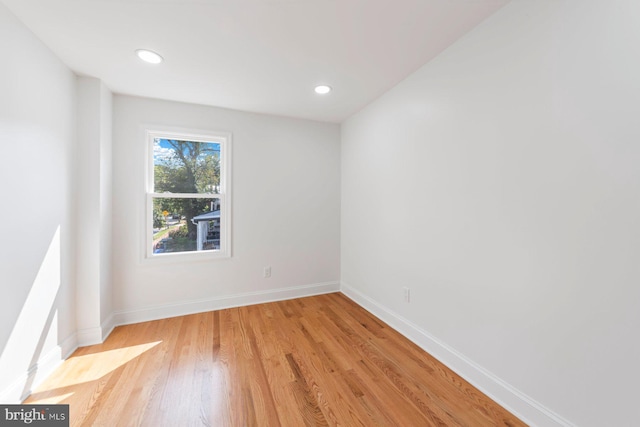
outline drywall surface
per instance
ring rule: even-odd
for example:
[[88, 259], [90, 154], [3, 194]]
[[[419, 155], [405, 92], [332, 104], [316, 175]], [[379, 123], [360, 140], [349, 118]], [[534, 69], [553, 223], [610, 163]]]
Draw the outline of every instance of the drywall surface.
[[[100, 278], [100, 319], [101, 327], [107, 323], [113, 311], [112, 296], [113, 291], [112, 276], [113, 272], [112, 259], [112, 241], [113, 195], [112, 188], [113, 182], [112, 149], [112, 128], [113, 96], [110, 90], [101, 82], [100, 87], [100, 165], [99, 169], [100, 179], [100, 260], [101, 267]], [[101, 330], [103, 336], [111, 331]]]
[[18, 402], [43, 375], [47, 375], [52, 367], [75, 346], [74, 269], [73, 192], [75, 120], [75, 76], [0, 3], [0, 51], [3, 59], [0, 68], [0, 141], [2, 149], [2, 165], [0, 169], [0, 182], [3, 188], [0, 209], [2, 240], [0, 248], [0, 399], [3, 403]]
[[[155, 310], [152, 317], [189, 311], [172, 311], [172, 307], [242, 294], [262, 293], [294, 287], [333, 283], [336, 290], [339, 277], [340, 130], [339, 125], [245, 113], [217, 108], [117, 95], [114, 99], [113, 164], [113, 258], [114, 308], [117, 313]], [[232, 176], [232, 257], [227, 259], [165, 263], [144, 260], [145, 204], [145, 182], [147, 146], [145, 129], [176, 127], [188, 131], [231, 132], [233, 141]], [[271, 278], [263, 278], [263, 268], [271, 266]]]
[[[348, 287], [423, 330], [488, 373], [569, 422], [580, 426], [635, 425], [640, 418], [637, 387], [640, 377], [640, 285], [640, 119], [640, 54], [640, 3], [627, 1], [513, 1], [432, 61], [342, 125], [341, 232], [341, 280]], [[411, 302], [404, 302], [402, 287], [411, 288]]]
[[101, 327], [112, 313], [111, 300], [111, 221], [112, 217], [111, 168], [112, 94], [98, 78], [82, 76], [77, 78], [77, 120], [78, 124], [77, 137], [77, 163], [78, 177], [76, 187], [77, 205], [77, 270], [77, 321], [79, 345], [89, 345], [102, 342], [104, 334]]

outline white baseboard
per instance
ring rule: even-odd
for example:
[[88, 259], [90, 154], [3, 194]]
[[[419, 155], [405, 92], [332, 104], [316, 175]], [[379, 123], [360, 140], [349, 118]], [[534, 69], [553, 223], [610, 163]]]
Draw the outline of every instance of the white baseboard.
[[114, 313], [111, 313], [107, 319], [102, 323], [101, 328], [101, 342], [104, 342], [106, 339], [111, 333], [116, 326], [115, 321]]
[[80, 329], [75, 333], [78, 337], [78, 347], [85, 347], [90, 345], [101, 344], [105, 341], [115, 326], [113, 313], [98, 327], [92, 328]]
[[347, 284], [342, 282], [340, 291], [361, 306], [410, 340], [451, 369], [486, 395], [525, 422], [531, 426], [550, 427], [575, 427], [573, 424], [513, 387], [498, 377], [439, 340], [418, 326]]
[[99, 344], [103, 343], [110, 334], [116, 325], [114, 322], [114, 314], [112, 313], [99, 327], [89, 328], [78, 330], [77, 333], [78, 347], [82, 347]]
[[229, 308], [297, 298], [341, 291], [339, 282], [327, 282], [316, 284], [276, 289], [263, 291], [249, 292], [219, 297], [188, 301], [178, 303], [133, 310], [115, 312], [113, 316], [113, 325], [124, 325], [185, 315]]
[[102, 330], [99, 326], [94, 328], [79, 329], [77, 332], [78, 345], [81, 347], [99, 344], [103, 342], [102, 337]]
[[54, 347], [43, 356], [25, 372], [22, 373], [11, 385], [0, 392], [0, 402], [4, 404], [19, 404], [24, 401], [41, 382], [54, 372], [56, 368], [77, 349], [78, 345], [76, 334], [73, 334], [58, 345]]

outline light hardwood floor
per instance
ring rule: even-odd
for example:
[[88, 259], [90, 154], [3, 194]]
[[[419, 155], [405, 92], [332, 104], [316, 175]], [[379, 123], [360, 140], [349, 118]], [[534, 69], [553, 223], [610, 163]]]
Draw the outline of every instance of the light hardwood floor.
[[425, 352], [340, 293], [223, 310], [117, 327], [104, 344], [78, 349], [52, 376], [33, 393], [26, 403], [70, 403], [71, 425], [78, 426], [338, 426], [520, 426], [524, 424]]

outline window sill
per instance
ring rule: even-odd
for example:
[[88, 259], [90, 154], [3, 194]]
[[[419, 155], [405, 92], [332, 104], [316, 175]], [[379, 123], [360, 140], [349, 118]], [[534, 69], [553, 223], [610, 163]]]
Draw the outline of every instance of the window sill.
[[182, 263], [203, 262], [223, 260], [231, 258], [231, 254], [227, 251], [212, 251], [185, 252], [180, 253], [151, 254], [144, 257], [142, 261], [143, 264], [165, 264]]

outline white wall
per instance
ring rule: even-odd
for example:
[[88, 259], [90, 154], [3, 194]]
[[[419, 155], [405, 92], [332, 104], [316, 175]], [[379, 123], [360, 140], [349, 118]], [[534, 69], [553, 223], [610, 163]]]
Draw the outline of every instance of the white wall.
[[110, 330], [108, 325], [103, 332], [102, 324], [107, 322], [112, 311], [111, 302], [111, 219], [112, 215], [111, 172], [112, 167], [111, 162], [112, 94], [99, 79], [85, 76], [77, 78], [77, 140], [77, 160], [78, 176], [76, 188], [77, 204], [77, 244], [76, 277], [77, 319], [79, 345], [89, 345], [101, 342]]
[[[513, 1], [435, 59], [342, 125], [342, 156], [341, 277], [346, 291], [425, 338], [477, 383], [487, 379], [502, 402], [522, 400], [545, 408], [579, 426], [632, 426], [640, 420], [637, 385], [640, 380], [640, 221], [640, 18], [640, 1], [561, 0], [557, 1]], [[534, 411], [526, 415], [532, 423], [553, 425], [552, 417]], [[403, 303], [401, 287], [411, 287], [411, 303]]]
[[100, 94], [99, 98], [100, 108], [100, 165], [99, 169], [100, 179], [100, 235], [99, 239], [100, 249], [100, 263], [101, 267], [100, 276], [100, 320], [101, 332], [103, 339], [111, 332], [108, 325], [113, 312], [112, 295], [113, 291], [112, 286], [113, 267], [112, 262], [112, 231], [113, 203], [112, 183], [113, 177], [112, 150], [112, 128], [113, 96], [111, 91], [100, 81]]
[[0, 247], [0, 394], [0, 403], [16, 402], [64, 356], [74, 348], [75, 317], [74, 300], [74, 247], [72, 186], [75, 127], [75, 76], [0, 3], [0, 52], [2, 59], [0, 70], [0, 146], [2, 150], [0, 220], [2, 235]]
[[[338, 125], [252, 114], [216, 108], [116, 95], [114, 99], [113, 170], [114, 221], [113, 226], [113, 270], [115, 322], [127, 322], [270, 299], [338, 289], [339, 280], [340, 152], [340, 133]], [[231, 132], [233, 136], [232, 194], [233, 200], [233, 256], [229, 259], [193, 262], [159, 263], [142, 261], [144, 229], [146, 142], [145, 125]], [[272, 266], [272, 278], [263, 278], [264, 266]], [[302, 289], [297, 287], [317, 285]]]

